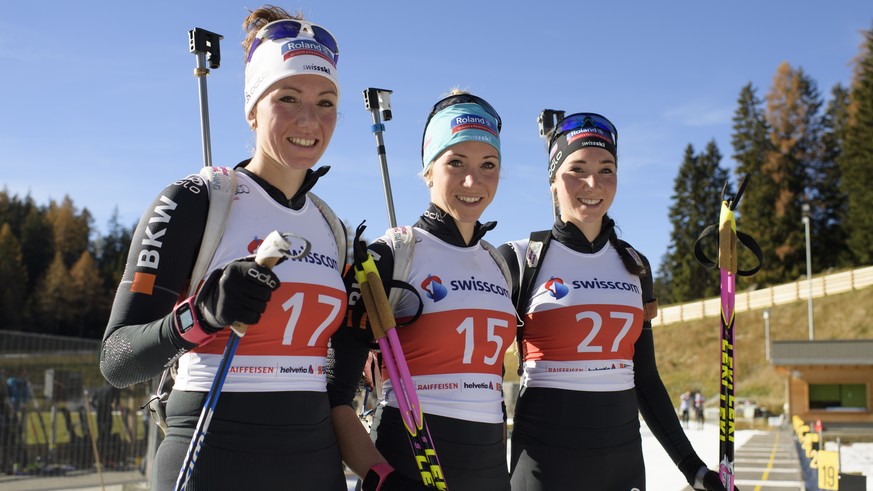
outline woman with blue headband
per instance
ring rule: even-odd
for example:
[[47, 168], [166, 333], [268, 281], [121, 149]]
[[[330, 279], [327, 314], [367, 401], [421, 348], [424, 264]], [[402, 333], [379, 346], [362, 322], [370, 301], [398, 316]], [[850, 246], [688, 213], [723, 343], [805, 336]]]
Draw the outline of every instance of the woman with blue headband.
[[[499, 135], [501, 118], [487, 102], [476, 96], [456, 92], [435, 104], [425, 128], [422, 149], [423, 177], [429, 190], [430, 204], [413, 227], [398, 227], [368, 246], [388, 292], [393, 279], [407, 283], [415, 292], [401, 290], [393, 312], [401, 326], [396, 329], [448, 488], [453, 491], [509, 490], [501, 388], [504, 353], [514, 340], [516, 320], [505, 277], [498, 261], [503, 259], [481, 239], [496, 223], [479, 223], [480, 217], [495, 197], [500, 176], [501, 158]], [[328, 383], [334, 422], [346, 464], [364, 478], [363, 490], [415, 489], [422, 481], [398, 407], [395, 380], [384, 380], [382, 404], [377, 408], [369, 437], [351, 406], [369, 351], [374, 348], [372, 332], [362, 320], [363, 306], [357, 286], [350, 275], [346, 280], [351, 289], [348, 325], [338, 330], [330, 340], [336, 356]], [[406, 235], [414, 252], [400, 248], [400, 236]]]
[[558, 215], [551, 230], [532, 233], [529, 239], [514, 241], [499, 247], [517, 281], [513, 297], [523, 324], [518, 334], [521, 388], [514, 415], [510, 458], [512, 491], [615, 490], [646, 490], [646, 483], [640, 431], [639, 413], [694, 489], [724, 490], [717, 474], [707, 469], [684, 433], [656, 366], [651, 320], [658, 314], [650, 266], [646, 257], [617, 237], [615, 223], [607, 214], [617, 192], [617, 129], [608, 119], [596, 113], [577, 113], [561, 119], [550, 135], [548, 171], [550, 188]]
[[[175, 380], [166, 405], [166, 435], [155, 456], [152, 490], [173, 490], [209, 391], [219, 372], [230, 334], [227, 326], [239, 321], [250, 325], [245, 336], [240, 339], [187, 486], [187, 490], [347, 490], [339, 448], [331, 423], [324, 368], [330, 334], [340, 325], [347, 297], [342, 274], [346, 241], [328, 225], [337, 218], [309, 191], [329, 168], [313, 170], [329, 144], [335, 128], [339, 98], [336, 41], [327, 30], [270, 5], [253, 11], [246, 20], [245, 118], [255, 134], [254, 154], [233, 168], [216, 171], [235, 176], [229, 208], [215, 211], [210, 205], [221, 189], [197, 174], [176, 181], [164, 189], [141, 220], [135, 232], [125, 272], [116, 296], [101, 352], [101, 372], [115, 386], [122, 387], [151, 379], [178, 361]], [[254, 262], [254, 255], [267, 234], [274, 230], [296, 233], [312, 244], [308, 256], [279, 263], [271, 270]], [[207, 217], [215, 212], [228, 218], [217, 239], [208, 241]], [[208, 258], [203, 282], [191, 278], [208, 243], [216, 246]]]

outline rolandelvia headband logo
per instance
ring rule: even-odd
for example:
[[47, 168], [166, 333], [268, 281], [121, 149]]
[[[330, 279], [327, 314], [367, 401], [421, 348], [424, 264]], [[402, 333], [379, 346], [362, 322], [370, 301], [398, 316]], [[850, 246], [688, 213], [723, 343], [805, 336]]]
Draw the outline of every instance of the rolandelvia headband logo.
[[431, 115], [425, 128], [422, 142], [422, 157], [423, 173], [426, 173], [435, 159], [452, 146], [466, 141], [479, 141], [493, 146], [500, 158], [500, 144], [499, 133], [501, 125], [500, 119], [491, 113], [490, 105], [486, 108], [474, 100], [464, 98], [464, 101], [443, 107]]
[[550, 139], [550, 153], [548, 170], [549, 176], [549, 182], [553, 182], [557, 172], [566, 157], [581, 148], [589, 146], [597, 146], [610, 152], [617, 161], [617, 148], [618, 132], [614, 125], [605, 117], [595, 113], [576, 113], [565, 117], [556, 124]]
[[295, 75], [312, 74], [324, 77], [331, 81], [336, 88], [338, 96], [340, 92], [337, 72], [338, 46], [332, 34], [321, 26], [301, 20], [284, 19], [269, 23], [262, 28], [255, 37], [249, 50], [245, 71], [245, 113], [247, 117], [263, 94], [276, 82]]

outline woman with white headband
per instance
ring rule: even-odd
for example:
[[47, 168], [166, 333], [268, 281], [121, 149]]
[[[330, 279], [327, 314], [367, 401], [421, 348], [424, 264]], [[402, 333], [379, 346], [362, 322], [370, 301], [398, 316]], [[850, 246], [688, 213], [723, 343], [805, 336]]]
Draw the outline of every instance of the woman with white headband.
[[[448, 488], [453, 491], [509, 490], [501, 390], [504, 353], [514, 340], [516, 320], [503, 270], [482, 237], [497, 224], [478, 221], [496, 195], [501, 170], [500, 117], [484, 99], [458, 91], [435, 104], [425, 127], [422, 145], [423, 177], [429, 189], [430, 204], [413, 227], [398, 227], [368, 246], [388, 292], [393, 281], [406, 282], [417, 294], [402, 289], [393, 311], [401, 326], [396, 329]], [[348, 324], [338, 330], [331, 340], [335, 355], [328, 384], [334, 422], [347, 465], [364, 478], [363, 489], [400, 490], [421, 486], [422, 480], [402, 419], [394, 381], [388, 377], [383, 386], [383, 402], [375, 412], [371, 443], [351, 405], [369, 351], [374, 346], [371, 329], [362, 324], [363, 302], [352, 276], [347, 276], [350, 293]], [[395, 273], [397, 264], [404, 264], [405, 276]], [[398, 245], [409, 242], [412, 251]], [[421, 316], [413, 319], [421, 304]]]
[[[209, 210], [209, 184], [195, 174], [168, 185], [141, 219], [134, 235], [127, 266], [115, 299], [102, 350], [101, 371], [113, 385], [121, 387], [148, 380], [178, 360], [178, 371], [166, 408], [168, 431], [156, 455], [153, 490], [173, 489], [208, 391], [216, 375], [232, 322], [250, 324], [247, 334], [241, 339], [199, 453], [187, 489], [347, 490], [344, 471], [331, 421], [324, 370], [329, 338], [341, 322], [347, 299], [341, 275], [345, 251], [329, 225], [332, 212], [318, 206], [309, 191], [329, 168], [313, 169], [325, 151], [335, 130], [339, 92], [337, 73], [338, 46], [332, 35], [322, 27], [292, 16], [278, 7], [264, 6], [246, 17], [245, 117], [254, 132], [256, 145], [252, 157], [235, 166], [236, 188], [225, 227], [199, 290], [187, 297], [187, 283], [199, 251]], [[312, 243], [307, 256], [279, 263], [272, 270], [255, 264], [253, 256], [264, 237], [273, 230], [296, 233]]]

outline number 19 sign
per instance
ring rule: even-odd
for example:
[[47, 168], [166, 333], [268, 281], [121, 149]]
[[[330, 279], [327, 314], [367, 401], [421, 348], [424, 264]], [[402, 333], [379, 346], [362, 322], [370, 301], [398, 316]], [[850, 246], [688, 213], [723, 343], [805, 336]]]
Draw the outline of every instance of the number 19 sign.
[[822, 490], [839, 490], [839, 457], [837, 452], [833, 451], [817, 451], [818, 475], [818, 487]]

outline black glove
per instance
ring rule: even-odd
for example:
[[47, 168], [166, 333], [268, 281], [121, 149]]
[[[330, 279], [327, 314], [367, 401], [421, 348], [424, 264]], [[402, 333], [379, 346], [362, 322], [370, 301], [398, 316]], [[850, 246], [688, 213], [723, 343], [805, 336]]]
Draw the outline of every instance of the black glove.
[[[706, 491], [727, 491], [722, 483], [719, 475], [716, 471], [708, 470], [704, 475], [702, 479], [703, 489]], [[734, 491], [739, 491], [735, 485], [734, 487]]]
[[414, 480], [394, 470], [381, 479], [381, 488], [380, 485], [380, 475], [370, 468], [362, 484], [362, 491], [374, 491], [378, 488], [381, 491], [429, 491], [431, 488], [426, 487], [420, 479]]
[[209, 274], [197, 295], [195, 302], [202, 315], [201, 320], [206, 324], [205, 328], [216, 330], [226, 327], [235, 322], [241, 322], [247, 324], [256, 324], [264, 311], [273, 291], [279, 287], [281, 281], [271, 270], [256, 263], [252, 257], [231, 262], [222, 268]]

